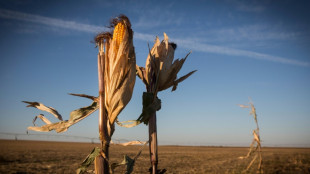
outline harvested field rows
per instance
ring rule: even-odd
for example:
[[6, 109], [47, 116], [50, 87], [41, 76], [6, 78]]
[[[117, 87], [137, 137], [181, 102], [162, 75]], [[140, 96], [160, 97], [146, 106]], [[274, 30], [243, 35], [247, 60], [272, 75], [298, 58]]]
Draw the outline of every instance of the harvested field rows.
[[[98, 144], [82, 143], [53, 142], [27, 141], [0, 140], [0, 173], [74, 173], [79, 165], [94, 147], [99, 146]], [[183, 146], [159, 146], [159, 169], [167, 168], [167, 173], [239, 173], [246, 168], [250, 160], [241, 160], [237, 158], [243, 156], [247, 154], [249, 148], [221, 147], [205, 147]], [[310, 173], [310, 148], [263, 148], [263, 167], [264, 173]], [[111, 145], [110, 153], [110, 160], [113, 162], [120, 162], [125, 154], [133, 157], [141, 146], [129, 146], [125, 147], [118, 145]], [[134, 169], [134, 173], [147, 173], [149, 166], [149, 161], [148, 148], [146, 147], [138, 160]], [[254, 173], [258, 164], [254, 164], [251, 169], [250, 173]], [[120, 167], [115, 173], [124, 173], [124, 168]], [[88, 169], [92, 170], [93, 166]]]

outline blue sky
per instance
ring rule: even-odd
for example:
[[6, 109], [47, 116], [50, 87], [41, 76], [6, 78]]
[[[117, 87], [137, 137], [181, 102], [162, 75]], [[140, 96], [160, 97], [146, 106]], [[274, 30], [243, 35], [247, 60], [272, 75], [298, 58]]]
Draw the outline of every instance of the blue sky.
[[[179, 75], [183, 75], [191, 70], [198, 69], [196, 73], [180, 84], [174, 93], [170, 89], [159, 94], [162, 101], [162, 108], [158, 113], [158, 135], [160, 144], [196, 145], [247, 145], [251, 143], [252, 137], [251, 132], [255, 127], [254, 121], [246, 109], [239, 108], [236, 104], [246, 104], [251, 96], [257, 111], [263, 145], [278, 146], [310, 146], [310, 77], [310, 42], [309, 1], [236, 1], [232, 0], [220, 1], [112, 1], [54, 1], [16, 0], [8, 1], [0, 0], [0, 47], [1, 53], [0, 76], [1, 84], [0, 97], [0, 132], [24, 133], [27, 127], [32, 125], [33, 116], [43, 113], [52, 121], [57, 121], [52, 116], [32, 108], [26, 108], [22, 100], [41, 102], [56, 109], [68, 120], [70, 111], [90, 104], [89, 100], [67, 95], [67, 93], [83, 93], [96, 96], [98, 92], [97, 65], [97, 50], [91, 41], [98, 32], [105, 31], [110, 19], [120, 14], [126, 14], [131, 21], [134, 32], [134, 43], [138, 66], [144, 66], [148, 51], [147, 43], [152, 45], [156, 35], [163, 39], [163, 32], [167, 33], [170, 39], [179, 45], [174, 58], [182, 58], [192, 49], [191, 53]], [[132, 100], [119, 116], [120, 121], [136, 119], [142, 111], [142, 93], [145, 89], [143, 83], [137, 78]], [[64, 135], [73, 135], [98, 137], [98, 112], [70, 128]], [[113, 139], [146, 140], [148, 129], [144, 124], [128, 130], [117, 126]]]

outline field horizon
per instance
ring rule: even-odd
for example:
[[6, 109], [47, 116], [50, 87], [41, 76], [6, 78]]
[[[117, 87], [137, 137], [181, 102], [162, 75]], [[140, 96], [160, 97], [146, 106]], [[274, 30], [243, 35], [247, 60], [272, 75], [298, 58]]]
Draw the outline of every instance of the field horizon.
[[[1, 150], [0, 157], [0, 173], [74, 173], [80, 164], [86, 157], [94, 147], [100, 146], [96, 143], [74, 142], [41, 141], [23, 140], [0, 140], [0, 146]], [[167, 169], [167, 173], [240, 173], [245, 170], [248, 164], [251, 159], [238, 160], [238, 157], [246, 155], [249, 149], [248, 147], [202, 146], [161, 145], [159, 148], [159, 169]], [[263, 161], [263, 169], [264, 173], [310, 173], [310, 148], [274, 147], [262, 147]], [[126, 146], [116, 145], [112, 144], [110, 152], [110, 162], [121, 162], [125, 154], [133, 158], [141, 147], [140, 145]], [[148, 147], [144, 147], [141, 155], [136, 162], [133, 173], [147, 173], [150, 166], [149, 161], [149, 156]], [[120, 166], [115, 173], [125, 173], [125, 167]], [[255, 162], [248, 173], [256, 172], [257, 164]], [[92, 164], [87, 171], [92, 172], [93, 166]]]

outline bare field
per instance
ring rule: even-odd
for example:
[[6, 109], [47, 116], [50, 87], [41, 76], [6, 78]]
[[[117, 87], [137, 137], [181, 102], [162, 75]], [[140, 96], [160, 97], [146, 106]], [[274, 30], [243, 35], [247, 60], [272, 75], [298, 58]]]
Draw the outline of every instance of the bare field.
[[[20, 174], [33, 173], [75, 173], [75, 171], [91, 150], [99, 144], [81, 143], [51, 142], [29, 141], [0, 140], [0, 173], [16, 173]], [[243, 160], [238, 159], [239, 156], [243, 156], [247, 154], [249, 148], [221, 147], [205, 147], [183, 146], [159, 146], [159, 169], [166, 169], [168, 173], [241, 173], [247, 166], [250, 160], [247, 159]], [[310, 173], [310, 148], [263, 148], [263, 169], [264, 173]], [[111, 145], [110, 154], [110, 162], [119, 162], [123, 159], [123, 155], [127, 154], [131, 157], [135, 156], [141, 146], [129, 146], [125, 147], [118, 145]], [[149, 164], [148, 147], [145, 147], [134, 168], [134, 173], [148, 173]], [[255, 173], [257, 165], [255, 162], [248, 173]], [[120, 167], [115, 173], [124, 173], [124, 168]], [[92, 170], [93, 166], [88, 169]]]

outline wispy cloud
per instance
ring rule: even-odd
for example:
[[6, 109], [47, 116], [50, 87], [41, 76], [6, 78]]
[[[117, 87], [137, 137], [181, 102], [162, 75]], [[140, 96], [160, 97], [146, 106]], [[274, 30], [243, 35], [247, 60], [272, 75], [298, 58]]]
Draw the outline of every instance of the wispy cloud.
[[229, 0], [228, 2], [232, 3], [237, 9], [237, 10], [247, 12], [251, 12], [258, 13], [262, 12], [267, 8], [261, 5], [261, 1], [243, 1]]
[[263, 12], [265, 9], [265, 7], [261, 6], [254, 6], [242, 4], [239, 4], [238, 9], [242, 11], [251, 12]]
[[284, 26], [278, 26], [276, 25], [272, 27], [262, 24], [256, 24], [254, 25], [247, 25], [230, 28], [224, 28], [216, 30], [210, 31], [209, 32], [210, 34], [219, 39], [222, 38], [225, 42], [230, 41], [260, 41], [279, 40], [291, 40], [296, 39], [301, 34], [297, 32], [285, 32], [278, 29]]
[[294, 65], [308, 67], [310, 67], [310, 63], [308, 62], [299, 61], [291, 59], [281, 57], [277, 56], [274, 56], [266, 54], [243, 50], [230, 48], [213, 45], [206, 44], [194, 42], [195, 41], [190, 40], [174, 39], [175, 42], [182, 47], [189, 48], [193, 47], [192, 48], [192, 50], [209, 53], [223, 54], [228, 55], [235, 56], [239, 56], [251, 58], [256, 59], [271, 61], [279, 63]]
[[105, 29], [104, 27], [92, 25], [85, 24], [79, 23], [72, 21], [66, 21], [64, 20], [47, 17], [36, 15], [25, 13], [14, 11], [4, 9], [0, 9], [0, 16], [1, 18], [12, 19], [18, 20], [25, 21], [42, 24], [50, 26], [52, 26], [69, 29], [74, 30], [76, 30], [86, 32], [90, 32], [92, 33], [99, 32]]
[[[183, 39], [173, 38], [173, 41], [177, 42], [179, 46], [185, 48], [190, 49], [201, 52], [221, 54], [234, 56], [238, 56], [269, 61], [286, 64], [301, 66], [306, 67], [310, 67], [310, 63], [286, 58], [259, 53], [250, 51], [219, 46], [201, 43], [194, 40], [188, 39]], [[95, 33], [107, 29], [104, 27], [93, 25], [84, 24], [72, 21], [68, 21], [64, 20], [30, 14], [14, 11], [4, 9], [0, 9], [0, 18], [12, 19], [31, 22], [51, 26], [73, 30], [77, 30], [78, 31]], [[153, 41], [154, 37], [153, 35], [135, 32], [135, 39], [147, 41]]]

